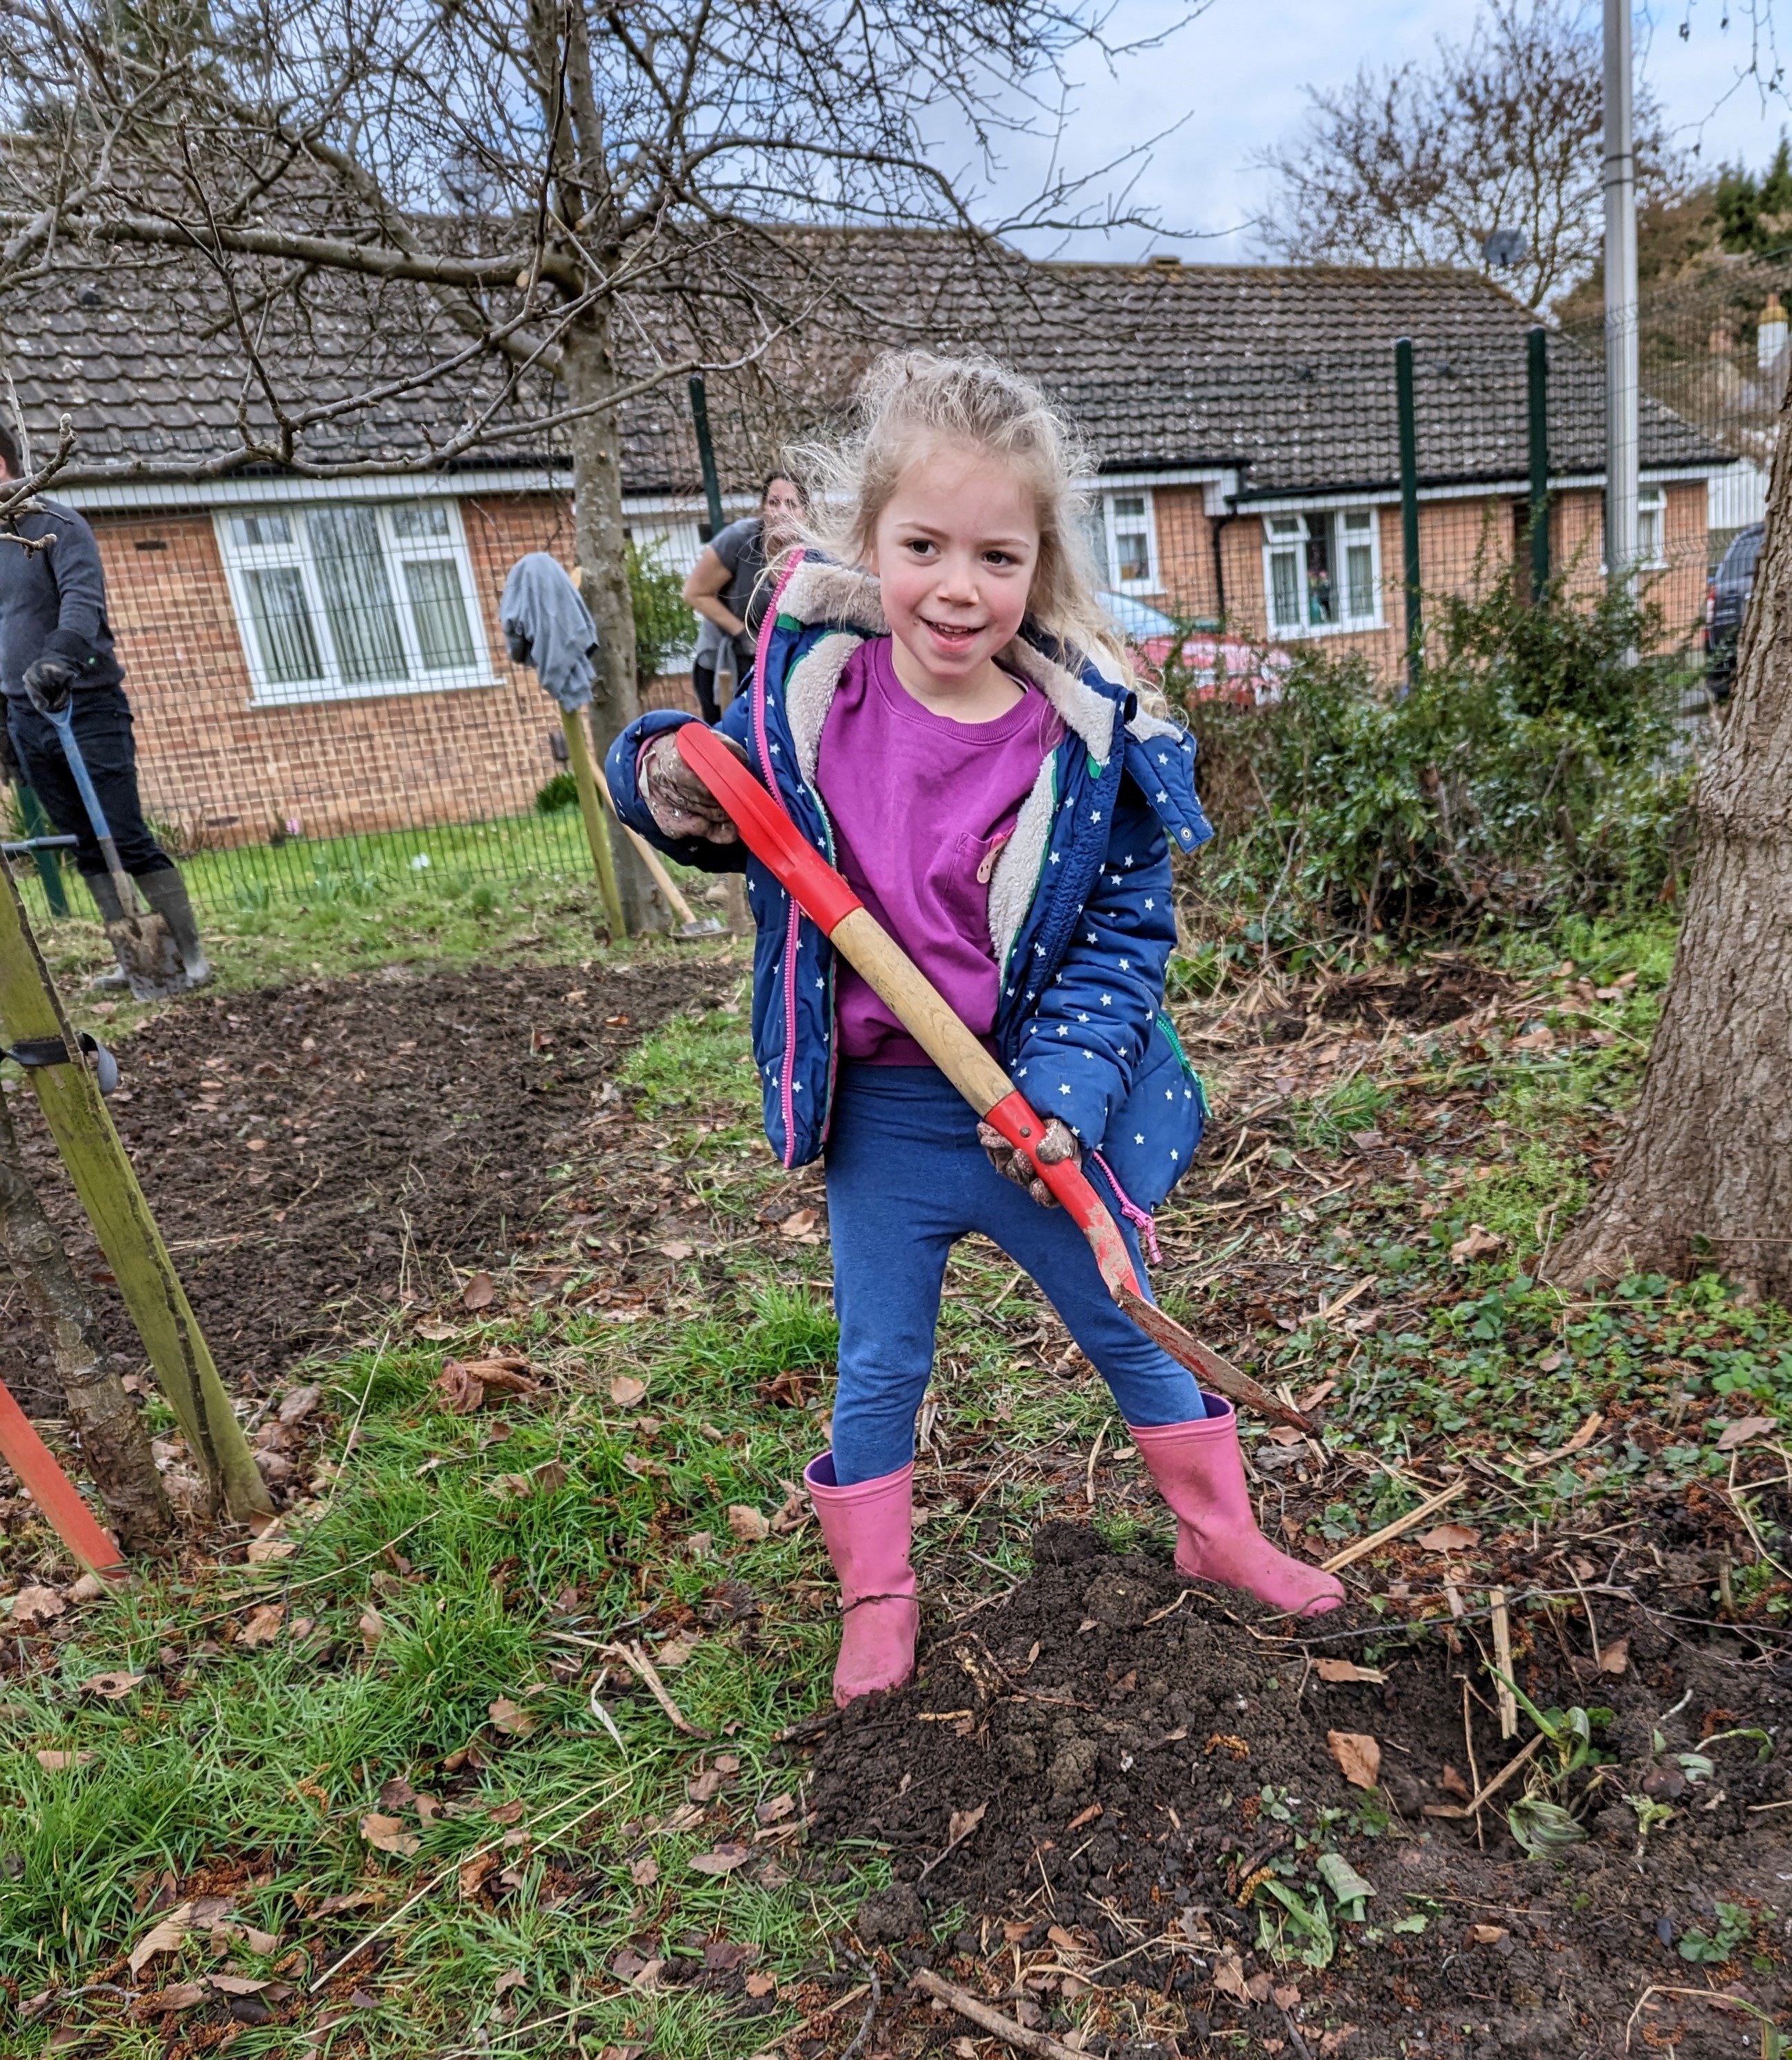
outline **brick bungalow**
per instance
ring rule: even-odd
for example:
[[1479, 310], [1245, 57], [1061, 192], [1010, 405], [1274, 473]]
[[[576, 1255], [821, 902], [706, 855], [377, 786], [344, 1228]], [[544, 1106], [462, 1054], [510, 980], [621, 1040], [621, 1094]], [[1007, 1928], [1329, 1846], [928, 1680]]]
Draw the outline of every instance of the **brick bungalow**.
[[[552, 708], [505, 655], [497, 606], [509, 565], [531, 549], [570, 557], [569, 473], [561, 456], [527, 435], [438, 471], [396, 474], [377, 467], [431, 430], [424, 404], [360, 429], [368, 469], [324, 478], [208, 471], [206, 461], [225, 447], [242, 375], [198, 307], [87, 289], [64, 307], [19, 310], [10, 355], [26, 420], [41, 440], [66, 411], [82, 434], [82, 465], [53, 491], [94, 522], [138, 720], [143, 785], [152, 813], [212, 844], [497, 817], [523, 811], [551, 771]], [[1259, 643], [1320, 638], [1393, 672], [1404, 644], [1393, 341], [1415, 341], [1423, 584], [1460, 593], [1484, 584], [1519, 545], [1527, 493], [1525, 310], [1480, 278], [1455, 271], [1032, 264], [1005, 253], [1001, 283], [972, 297], [936, 292], [912, 326], [946, 345], [994, 347], [1056, 392], [1087, 432], [1100, 550], [1112, 593]], [[1642, 408], [1643, 548], [1670, 632], [1690, 631], [1703, 601], [1708, 483], [1734, 464], [1682, 419], [1647, 398]], [[1603, 401], [1598, 363], [1558, 334], [1551, 337], [1552, 550], [1589, 583], [1598, 576]], [[680, 572], [696, 560], [703, 500], [681, 387], [636, 405], [627, 425], [624, 474], [634, 535]], [[915, 305], [918, 239], [865, 234], [856, 254], [874, 289]], [[833, 334], [812, 365], [782, 365], [779, 381], [817, 414], [837, 404], [856, 362]], [[745, 507], [767, 443], [730, 423], [728, 394], [712, 391], [734, 505]], [[654, 699], [688, 691], [670, 679]]]

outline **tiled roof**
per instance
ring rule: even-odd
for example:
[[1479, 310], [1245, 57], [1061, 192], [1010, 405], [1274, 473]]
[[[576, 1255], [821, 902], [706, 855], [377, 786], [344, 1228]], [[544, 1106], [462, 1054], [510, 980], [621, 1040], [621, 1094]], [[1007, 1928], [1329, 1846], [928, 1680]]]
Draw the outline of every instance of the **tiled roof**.
[[[725, 483], [747, 484], [787, 433], [840, 411], [858, 371], [877, 348], [906, 341], [988, 349], [1041, 381], [1075, 416], [1104, 471], [1240, 465], [1245, 497], [1392, 485], [1398, 474], [1393, 345], [1403, 335], [1415, 341], [1420, 476], [1431, 485], [1520, 478], [1527, 469], [1526, 309], [1475, 274], [1453, 270], [1032, 263], [1000, 247], [921, 232], [814, 231], [792, 234], [789, 279], [766, 281], [767, 298], [792, 299], [812, 260], [843, 287], [796, 336], [783, 337], [756, 368], [709, 381]], [[35, 287], [0, 313], [15, 378], [34, 436], [53, 435], [56, 416], [68, 411], [82, 437], [77, 477], [124, 479], [144, 469], [196, 470], [231, 445], [238, 406], [267, 424], [246, 347], [184, 256], [112, 254], [106, 265]], [[309, 404], [401, 376], [465, 343], [416, 287], [319, 279], [297, 312], [274, 303], [258, 345], [286, 387]], [[307, 444], [319, 461], [378, 469], [437, 449], [500, 390], [489, 364], [382, 403]], [[1603, 469], [1603, 372], [1596, 355], [1556, 332], [1549, 341], [1552, 471], [1593, 473]], [[623, 469], [630, 492], [694, 491], [698, 469], [681, 381], [631, 404], [626, 413]], [[1645, 396], [1640, 455], [1646, 471], [1722, 461], [1726, 455], [1692, 425]], [[539, 388], [528, 408], [510, 402], [497, 417], [501, 434], [463, 463], [543, 464], [563, 457], [562, 437], [530, 429], [529, 415], [549, 397]], [[623, 326], [641, 354], [680, 358], [687, 302], [637, 302]], [[713, 356], [753, 317], [736, 290], [713, 298]]]

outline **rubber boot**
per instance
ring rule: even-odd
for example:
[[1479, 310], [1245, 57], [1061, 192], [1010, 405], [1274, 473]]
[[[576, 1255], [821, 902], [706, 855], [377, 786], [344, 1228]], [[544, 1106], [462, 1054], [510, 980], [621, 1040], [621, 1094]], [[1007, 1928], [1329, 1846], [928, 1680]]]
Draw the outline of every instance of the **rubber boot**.
[[1235, 1413], [1229, 1403], [1203, 1391], [1206, 1419], [1161, 1427], [1127, 1427], [1160, 1492], [1179, 1523], [1175, 1567], [1190, 1576], [1247, 1591], [1274, 1609], [1305, 1617], [1333, 1609], [1344, 1599], [1344, 1589], [1335, 1576], [1275, 1548], [1257, 1527], [1244, 1475]]
[[177, 867], [171, 866], [134, 876], [134, 884], [150, 909], [163, 916], [172, 934], [190, 986], [202, 986], [212, 976], [185, 882]]
[[845, 1487], [835, 1486], [831, 1451], [810, 1463], [804, 1475], [842, 1594], [843, 1637], [833, 1681], [834, 1702], [842, 1708], [856, 1697], [902, 1685], [913, 1673], [919, 1615], [916, 1579], [909, 1563], [912, 1534], [913, 1463], [873, 1480]]
[[[120, 920], [124, 914], [110, 874], [104, 872], [82, 875], [103, 923], [108, 924]], [[129, 990], [129, 978], [122, 964], [92, 978], [88, 982], [89, 991], [102, 994], [122, 993]]]

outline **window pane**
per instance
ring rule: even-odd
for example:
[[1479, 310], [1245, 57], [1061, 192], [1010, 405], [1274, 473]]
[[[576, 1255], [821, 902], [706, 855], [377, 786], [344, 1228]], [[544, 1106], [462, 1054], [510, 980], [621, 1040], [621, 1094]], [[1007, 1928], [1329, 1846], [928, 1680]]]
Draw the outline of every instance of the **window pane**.
[[429, 671], [469, 668], [474, 662], [473, 648], [467, 623], [457, 567], [452, 561], [405, 561], [404, 574], [422, 668]]
[[390, 512], [394, 533], [403, 540], [447, 539], [450, 533], [447, 509], [438, 502], [423, 501], [394, 506]]
[[1375, 606], [1373, 574], [1373, 554], [1369, 543], [1351, 541], [1347, 546], [1346, 555], [1348, 615], [1354, 619], [1373, 619]]
[[1151, 575], [1148, 536], [1143, 530], [1119, 530], [1114, 539], [1118, 580], [1123, 583], [1147, 581]]
[[1308, 519], [1308, 539], [1306, 549], [1308, 601], [1307, 612], [1309, 623], [1315, 626], [1334, 624], [1339, 621], [1339, 599], [1335, 590], [1331, 557], [1331, 521], [1327, 517], [1317, 517]]
[[1293, 549], [1277, 549], [1270, 554], [1271, 588], [1271, 609], [1272, 623], [1277, 627], [1298, 627], [1300, 624], [1298, 560]]
[[1371, 528], [1371, 513], [1368, 509], [1346, 513], [1342, 518], [1344, 528], [1351, 532], [1367, 531]]
[[300, 571], [294, 567], [248, 570], [244, 576], [261, 668], [271, 682], [283, 683], [320, 681], [322, 669]]
[[1112, 506], [1116, 522], [1135, 522], [1143, 517], [1146, 503], [1141, 495], [1118, 495], [1112, 497]]
[[325, 609], [342, 677], [357, 684], [404, 681], [409, 675], [373, 510], [369, 507], [349, 507], [312, 513], [308, 521]]
[[231, 527], [234, 539], [239, 545], [285, 545], [293, 541], [290, 519], [285, 515], [259, 514], [231, 517]]

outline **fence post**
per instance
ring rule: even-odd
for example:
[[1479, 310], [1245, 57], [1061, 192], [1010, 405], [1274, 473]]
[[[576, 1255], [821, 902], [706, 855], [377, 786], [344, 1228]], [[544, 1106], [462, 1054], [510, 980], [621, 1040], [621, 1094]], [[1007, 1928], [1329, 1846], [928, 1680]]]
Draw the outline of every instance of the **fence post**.
[[693, 425], [712, 537], [724, 527], [724, 516], [708, 418], [705, 383], [701, 377], [694, 375], [688, 379], [688, 387]]
[[[53, 852], [40, 850], [32, 854], [51, 915], [65, 919], [70, 912], [62, 880], [59, 856]], [[26, 838], [36, 838], [51, 834], [51, 827], [34, 788], [22, 779], [16, 788], [22, 823]]]
[[272, 1511], [269, 1493], [142, 1189], [33, 938], [10, 873], [0, 865], [0, 1041], [9, 1044], [42, 1039], [59, 1040], [71, 1060], [27, 1068], [28, 1078], [149, 1358], [158, 1384], [179, 1419], [191, 1450], [231, 1518], [239, 1521]]
[[1531, 601], [1540, 605], [1550, 578], [1548, 408], [1547, 401], [1547, 331], [1543, 325], [1532, 325], [1527, 334], [1527, 387], [1529, 466], [1529, 523]]
[[614, 944], [622, 942], [627, 936], [614, 860], [601, 801], [599, 797], [585, 729], [578, 711], [561, 710], [561, 722], [581, 808]]
[[1409, 685], [1417, 687], [1423, 672], [1423, 619], [1420, 579], [1416, 428], [1412, 342], [1403, 337], [1395, 343], [1395, 369], [1399, 437], [1407, 656]]

